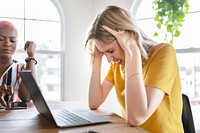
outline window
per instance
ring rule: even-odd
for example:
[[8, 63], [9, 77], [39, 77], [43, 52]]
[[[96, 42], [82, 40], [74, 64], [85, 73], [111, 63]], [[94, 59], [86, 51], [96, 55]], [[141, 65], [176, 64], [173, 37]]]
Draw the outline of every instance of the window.
[[[195, 125], [197, 132], [200, 132], [200, 119], [198, 114], [200, 111], [200, 60], [199, 62], [200, 56], [200, 41], [198, 36], [199, 36], [197, 29], [200, 29], [200, 11], [199, 4], [200, 6], [200, 1], [194, 0], [189, 0], [190, 7], [189, 12], [190, 13], [186, 15], [185, 20], [181, 29], [181, 36], [177, 38], [174, 38], [174, 42], [173, 46], [174, 46], [177, 52], [177, 57], [180, 69], [180, 73], [182, 86], [182, 92], [188, 95], [190, 98], [191, 103], [193, 112]], [[153, 0], [149, 1], [144, 1], [136, 0], [136, 2], [131, 10], [135, 17], [139, 25], [146, 34], [150, 37], [159, 42], [164, 40], [161, 40], [165, 37], [160, 36], [159, 38], [153, 36], [156, 26], [154, 22], [154, 11], [152, 7], [152, 4]], [[159, 34], [164, 36], [164, 33], [160, 32]]]
[[38, 62], [36, 66], [36, 74], [38, 83], [46, 99], [57, 100], [61, 100], [61, 83], [62, 85], [61, 71], [63, 67], [63, 62], [61, 61], [64, 57], [64, 52], [62, 47], [61, 36], [61, 20], [58, 10], [59, 7], [56, 7], [55, 1], [45, 0], [1, 0], [0, 9], [0, 20], [6, 20], [10, 21], [15, 25], [18, 30], [19, 37], [18, 42], [16, 54], [14, 55], [14, 59], [25, 63], [24, 60], [27, 56], [23, 49], [25, 42], [29, 40], [33, 41], [37, 44], [36, 53], [36, 58]]

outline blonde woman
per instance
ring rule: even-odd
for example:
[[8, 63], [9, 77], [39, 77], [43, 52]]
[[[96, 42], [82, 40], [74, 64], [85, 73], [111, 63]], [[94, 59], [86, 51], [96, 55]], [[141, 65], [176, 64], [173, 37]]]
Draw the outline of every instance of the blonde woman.
[[[91, 65], [92, 69], [89, 87], [89, 107], [93, 110], [98, 108], [102, 105], [112, 88], [115, 88], [118, 101], [121, 107], [122, 115], [130, 126], [139, 126], [153, 133], [184, 133], [181, 118], [182, 110], [181, 87], [178, 65], [174, 48], [170, 45], [165, 43], [156, 43], [146, 36], [139, 28], [134, 20], [129, 13], [129, 12], [122, 8], [115, 6], [109, 6], [99, 14], [94, 21], [89, 31], [85, 46], [86, 50], [90, 52], [91, 56]], [[104, 54], [110, 64], [110, 68], [105, 78], [101, 81], [101, 71], [102, 57]]]

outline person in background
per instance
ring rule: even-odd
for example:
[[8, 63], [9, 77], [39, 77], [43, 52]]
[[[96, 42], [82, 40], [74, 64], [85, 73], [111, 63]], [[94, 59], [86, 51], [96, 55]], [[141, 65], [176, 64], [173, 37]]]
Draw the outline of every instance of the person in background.
[[12, 57], [16, 50], [16, 48], [18, 40], [18, 32], [16, 28], [11, 22], [7, 21], [0, 21], [0, 100], [1, 106], [5, 107], [7, 102], [18, 101], [29, 102], [31, 99], [27, 91], [22, 82], [18, 72], [20, 71], [27, 70], [31, 70], [33, 75], [35, 76], [35, 66], [37, 62], [34, 57], [35, 57], [36, 45], [35, 43], [31, 41], [27, 41], [24, 46], [24, 50], [26, 51], [27, 55], [26, 59], [25, 57], [26, 64], [19, 62]]
[[[115, 88], [118, 101], [121, 107], [122, 115], [130, 126], [138, 126], [143, 128], [152, 133], [183, 133], [184, 131], [181, 119], [182, 113], [182, 99], [180, 78], [178, 65], [176, 57], [176, 53], [172, 45], [165, 43], [158, 43], [146, 36], [138, 26], [127, 10], [116, 6], [108, 6], [96, 17], [88, 33], [85, 46], [85, 50], [91, 54], [91, 74], [89, 88], [88, 100], [90, 109], [94, 110], [100, 107], [104, 102], [112, 88]], [[101, 80], [101, 67], [103, 54], [105, 55], [110, 65], [110, 67], [107, 74], [103, 80]]]

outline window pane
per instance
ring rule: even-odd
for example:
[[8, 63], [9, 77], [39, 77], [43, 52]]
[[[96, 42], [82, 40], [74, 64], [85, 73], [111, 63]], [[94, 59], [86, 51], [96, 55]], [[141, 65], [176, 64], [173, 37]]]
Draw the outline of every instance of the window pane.
[[9, 17], [14, 18], [12, 17], [17, 18], [23, 18], [24, 16], [24, 0], [0, 0], [0, 17]]
[[60, 54], [53, 54], [55, 55], [49, 54], [38, 54], [37, 57], [38, 62], [39, 62], [37, 66], [37, 78], [42, 91], [45, 98], [51, 100], [60, 100], [60, 91], [61, 85], [60, 87], [61, 77], [60, 79], [61, 75], [60, 73], [61, 67], [61, 58]]
[[158, 37], [153, 36], [153, 35], [155, 31], [155, 26], [156, 28], [155, 21], [152, 19], [146, 19], [142, 20], [138, 20], [137, 23], [142, 30], [143, 32], [144, 30], [144, 33], [154, 40], [158, 42], [163, 42], [164, 35], [162, 31], [158, 31], [159, 35]]
[[191, 12], [198, 11], [200, 10], [199, 5], [200, 4], [199, 0], [188, 0], [190, 7], [189, 11]]
[[[200, 58], [200, 53], [180, 53], [176, 55], [179, 61], [180, 73], [181, 74], [182, 88], [184, 90], [181, 90], [192, 98], [193, 97], [200, 97], [200, 64], [199, 60]], [[191, 63], [188, 63], [189, 62]]]
[[[177, 57], [179, 62], [179, 66], [181, 78], [182, 92], [186, 94], [191, 97], [194, 97], [195, 95], [194, 91], [195, 83], [194, 85], [195, 81], [194, 73], [195, 63], [195, 55], [191, 53], [186, 53], [188, 54], [183, 53], [181, 54], [177, 54]], [[188, 63], [189, 62], [191, 63]]]
[[145, 0], [141, 1], [141, 2], [139, 6], [137, 11], [136, 12], [136, 16], [134, 17], [138, 20], [139, 19], [149, 18], [153, 18], [155, 15], [155, 11], [154, 11], [152, 6], [153, 4], [153, 0]]
[[57, 10], [53, 4], [50, 0], [25, 0], [25, 18], [32, 19], [49, 20], [60, 21], [60, 17]]
[[[174, 44], [175, 48], [179, 49], [180, 48], [185, 48], [196, 47], [196, 48], [200, 47], [200, 42], [199, 35], [197, 31], [197, 29], [200, 29], [200, 10], [199, 8], [199, 12], [195, 13], [191, 13], [186, 15], [185, 20], [187, 20], [183, 23], [183, 27], [181, 27], [181, 34], [177, 39], [175, 36], [174, 40]], [[200, 5], [200, 2], [199, 3]]]
[[60, 51], [61, 49], [61, 42], [60, 37], [61, 35], [60, 22], [43, 21], [27, 20], [25, 23], [26, 28], [25, 31], [25, 39], [28, 40], [34, 40], [37, 44], [37, 50], [41, 50], [56, 51]]

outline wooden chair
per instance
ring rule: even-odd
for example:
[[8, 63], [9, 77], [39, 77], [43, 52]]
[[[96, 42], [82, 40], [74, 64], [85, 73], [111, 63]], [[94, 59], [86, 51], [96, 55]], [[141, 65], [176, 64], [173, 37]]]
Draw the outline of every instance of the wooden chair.
[[195, 133], [195, 128], [194, 124], [193, 117], [190, 104], [188, 96], [184, 94], [182, 94], [183, 105], [182, 116], [182, 121], [184, 129], [184, 132], [187, 133]]

